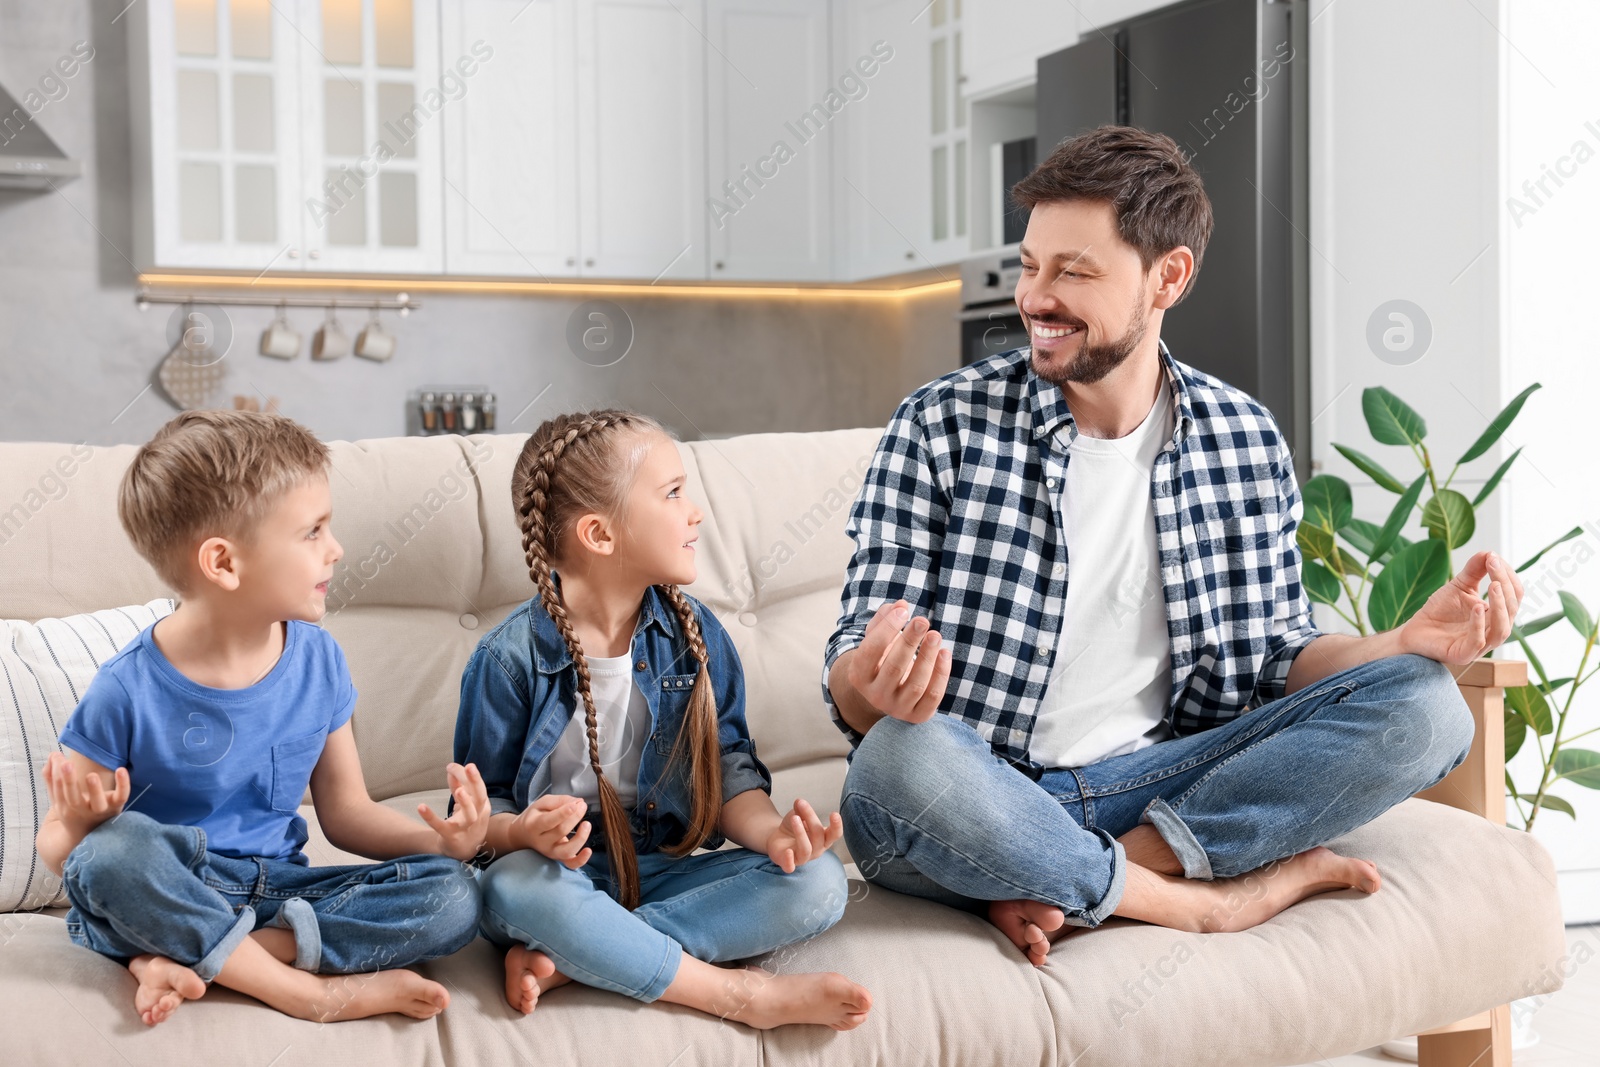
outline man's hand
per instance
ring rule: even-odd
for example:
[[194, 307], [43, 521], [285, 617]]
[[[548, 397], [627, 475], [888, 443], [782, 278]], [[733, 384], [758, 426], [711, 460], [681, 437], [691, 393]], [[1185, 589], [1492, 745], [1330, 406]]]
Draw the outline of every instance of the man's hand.
[[[1487, 551], [1474, 554], [1451, 581], [1437, 591], [1400, 629], [1401, 650], [1422, 655], [1446, 664], [1461, 666], [1469, 664], [1507, 640], [1523, 596], [1523, 585], [1505, 559]], [[1490, 580], [1487, 602], [1479, 597], [1479, 585], [1487, 575]]]
[[828, 824], [824, 826], [811, 804], [803, 799], [796, 799], [791, 813], [783, 818], [766, 840], [766, 855], [787, 874], [820, 855], [842, 836], [842, 819], [838, 812], [833, 813]]
[[50, 753], [43, 771], [49, 794], [52, 811], [69, 834], [74, 846], [98, 826], [121, 812], [130, 795], [130, 781], [127, 769], [119, 767], [113, 773], [114, 785], [108, 790], [100, 774], [90, 771], [80, 773], [69, 757], [61, 753]]
[[848, 663], [847, 680], [864, 700], [884, 715], [918, 724], [932, 717], [945, 693], [951, 666], [951, 652], [925, 617], [910, 618], [909, 605], [903, 600], [881, 606], [868, 624], [863, 640]]
[[463, 862], [471, 860], [482, 848], [488, 831], [490, 808], [485, 784], [475, 764], [462, 765], [450, 762], [447, 766], [447, 776], [455, 802], [455, 809], [449, 819], [442, 818], [424, 803], [418, 803], [418, 815], [438, 834], [441, 853]]
[[547, 794], [534, 800], [516, 819], [511, 830], [512, 840], [523, 847], [530, 848], [575, 870], [583, 866], [592, 857], [592, 850], [584, 846], [591, 829], [590, 822], [581, 821], [588, 807], [582, 798], [568, 795]]

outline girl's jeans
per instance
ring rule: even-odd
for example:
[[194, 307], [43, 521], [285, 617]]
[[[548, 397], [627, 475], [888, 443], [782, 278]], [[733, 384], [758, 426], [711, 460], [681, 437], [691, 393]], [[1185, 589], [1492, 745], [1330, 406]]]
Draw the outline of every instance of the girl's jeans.
[[383, 863], [318, 867], [260, 858], [235, 859], [206, 851], [204, 831], [197, 827], [162, 824], [137, 811], [124, 811], [90, 832], [66, 857], [63, 880], [72, 908], [65, 921], [72, 942], [122, 960], [152, 952], [192, 968], [207, 983], [216, 978], [231, 953], [255, 926], [289, 928], [295, 937], [297, 968], [328, 974], [348, 974], [393, 968], [453, 953], [474, 938], [482, 905], [471, 869], [448, 856], [417, 855]]
[[607, 853], [597, 850], [582, 868], [574, 870], [529, 848], [508, 854], [491, 865], [481, 878], [484, 903], [483, 934], [498, 945], [520, 944], [549, 954], [559, 972], [583, 984], [618, 992], [644, 1002], [657, 1000], [673, 981], [684, 953], [709, 963], [752, 957], [819, 934], [842, 918], [848, 890], [842, 862], [829, 850], [787, 875], [765, 855], [736, 847], [678, 858], [660, 851], [639, 854], [640, 905], [631, 913], [604, 889], [610, 875]]
[[886, 717], [874, 724], [853, 755], [841, 804], [846, 844], [867, 882], [982, 914], [992, 900], [1031, 899], [1060, 907], [1071, 925], [1096, 926], [1117, 908], [1124, 886], [1126, 858], [1118, 838], [1142, 822], [1154, 825], [1192, 879], [1236, 876], [1337, 838], [1438, 781], [1465, 759], [1475, 732], [1473, 719], [1447, 667], [1423, 656], [1401, 655], [1357, 665], [1201, 733], [1168, 740], [1082, 767], [1046, 770], [1037, 782], [996, 755], [969, 724], [941, 713], [918, 725]]

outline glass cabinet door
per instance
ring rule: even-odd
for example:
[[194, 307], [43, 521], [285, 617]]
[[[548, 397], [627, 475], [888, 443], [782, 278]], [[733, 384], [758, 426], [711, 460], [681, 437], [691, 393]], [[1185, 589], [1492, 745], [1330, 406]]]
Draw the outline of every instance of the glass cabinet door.
[[443, 270], [439, 152], [446, 112], [472, 89], [471, 76], [453, 67], [441, 80], [438, 59], [438, 7], [428, 0], [304, 0], [299, 9], [303, 41], [301, 76], [304, 194], [300, 211], [307, 248], [307, 269], [410, 273]]
[[301, 236], [297, 200], [300, 189], [298, 94], [298, 43], [290, 26], [274, 15], [271, 0], [177, 0], [150, 6], [144, 22], [150, 75], [146, 131], [135, 128], [136, 151], [148, 153], [148, 167], [139, 167], [136, 182], [150, 181], [151, 249], [144, 255], [158, 265], [260, 269], [296, 269], [300, 264]]

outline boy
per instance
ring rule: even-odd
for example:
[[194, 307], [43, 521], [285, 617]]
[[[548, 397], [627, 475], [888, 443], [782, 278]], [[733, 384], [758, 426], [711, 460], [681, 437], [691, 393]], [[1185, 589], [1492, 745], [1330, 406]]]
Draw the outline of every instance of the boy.
[[[340, 648], [319, 625], [333, 565], [343, 553], [330, 531], [329, 452], [307, 430], [282, 415], [229, 411], [190, 411], [173, 419], [137, 452], [120, 485], [119, 517], [135, 547], [180, 595], [180, 604], [101, 667], [68, 721], [44, 770], [52, 805], [35, 841], [42, 860], [62, 878], [72, 906], [66, 921], [73, 942], [125, 962], [139, 982], [135, 1005], [146, 1025], [156, 1025], [214, 980], [304, 1020], [342, 1020], [392, 1012], [427, 1019], [447, 1007], [448, 992], [404, 965], [454, 952], [473, 939], [480, 918], [480, 893], [464, 861], [474, 856], [485, 841], [490, 807], [476, 766], [446, 768], [456, 810], [447, 820], [419, 803], [420, 823], [373, 802], [367, 794], [350, 723], [356, 695]], [[334, 846], [389, 863], [313, 868], [301, 850], [309, 835], [297, 808], [309, 781], [319, 822]]]

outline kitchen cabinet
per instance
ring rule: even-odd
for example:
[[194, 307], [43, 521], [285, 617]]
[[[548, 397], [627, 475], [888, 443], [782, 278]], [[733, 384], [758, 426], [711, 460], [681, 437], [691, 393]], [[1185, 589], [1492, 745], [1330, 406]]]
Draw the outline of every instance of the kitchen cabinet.
[[443, 269], [438, 115], [448, 101], [439, 78], [437, 7], [426, 0], [302, 0], [272, 4], [262, 0], [170, 0], [138, 4], [129, 11], [134, 158], [135, 244], [140, 268], [169, 267], [429, 273]]
[[[961, 4], [963, 84], [967, 97], [979, 98], [1034, 83], [1037, 58], [1077, 43], [1080, 6], [1053, 0], [966, 0]], [[1084, 13], [1088, 18], [1102, 15], [1099, 9]], [[1098, 24], [1085, 19], [1085, 27]]]
[[832, 270], [832, 163], [835, 139], [829, 104], [866, 91], [864, 78], [845, 67], [830, 79], [828, 0], [707, 0], [707, 227], [713, 280], [828, 280]]

